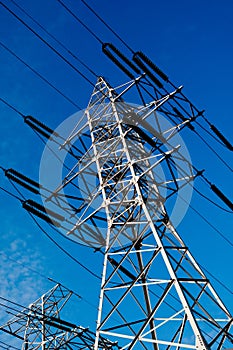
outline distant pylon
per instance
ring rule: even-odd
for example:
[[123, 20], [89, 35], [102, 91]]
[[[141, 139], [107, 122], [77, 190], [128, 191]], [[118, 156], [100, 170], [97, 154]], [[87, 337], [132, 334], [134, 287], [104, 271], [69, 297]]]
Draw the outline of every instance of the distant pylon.
[[[61, 285], [57, 284], [50, 290], [34, 302], [28, 307], [15, 314], [15, 316], [5, 324], [0, 326], [0, 333], [3, 332], [12, 336], [18, 339], [22, 345], [22, 350], [53, 350], [57, 349], [66, 350], [76, 350], [93, 349], [95, 338], [95, 334], [88, 329], [81, 326], [78, 326], [62, 318], [62, 310], [73, 294], [72, 292]], [[99, 345], [99, 349], [118, 349], [115, 344], [102, 337]], [[14, 302], [14, 311], [16, 307]], [[12, 348], [10, 344], [8, 348]]]
[[68, 233], [92, 246], [98, 246], [104, 248], [103, 272], [98, 313], [96, 338], [94, 349], [99, 350], [101, 335], [119, 343], [121, 349], [150, 349], [157, 350], [182, 348], [204, 350], [230, 347], [233, 337], [230, 331], [232, 324], [232, 317], [178, 233], [169, 214], [170, 205], [167, 199], [177, 195], [178, 191], [198, 176], [180, 149], [180, 145], [174, 145], [171, 140], [174, 134], [179, 131], [179, 126], [169, 129], [160, 119], [156, 111], [180, 90], [179, 89], [164, 97], [143, 106], [137, 106], [124, 103], [122, 96], [138, 83], [135, 81], [121, 87], [121, 93], [113, 89], [103, 78], [99, 78], [83, 118], [84, 123], [79, 122], [65, 144], [69, 144], [75, 137], [80, 148], [84, 149], [83, 155], [54, 194], [58, 200], [60, 191], [67, 190], [70, 184], [77, 186], [72, 188], [72, 196], [83, 197], [83, 201], [76, 211], [78, 219]]

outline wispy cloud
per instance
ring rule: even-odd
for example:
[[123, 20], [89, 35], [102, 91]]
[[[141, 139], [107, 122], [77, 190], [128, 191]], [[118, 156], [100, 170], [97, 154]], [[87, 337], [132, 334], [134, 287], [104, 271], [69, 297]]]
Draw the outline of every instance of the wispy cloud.
[[[10, 241], [5, 250], [0, 250], [0, 259], [1, 263], [0, 272], [0, 296], [20, 304], [20, 305], [27, 306], [39, 297], [41, 293], [46, 290], [46, 283], [45, 279], [40, 278], [40, 276], [31, 270], [42, 272], [43, 266], [43, 260], [36, 248], [33, 248], [28, 245], [27, 241], [17, 237], [17, 235], [11, 232], [7, 233], [0, 238], [4, 241], [9, 237], [14, 237], [14, 239]], [[6, 306], [0, 305], [0, 325], [1, 325], [8, 321], [13, 316], [7, 312], [17, 313], [13, 310], [7, 309], [7, 305], [13, 307], [15, 306], [2, 300], [1, 301], [2, 304], [6, 304]], [[1, 332], [0, 333], [0, 339], [7, 342], [9, 344], [16, 344], [14, 338]], [[19, 311], [21, 307], [16, 307]]]

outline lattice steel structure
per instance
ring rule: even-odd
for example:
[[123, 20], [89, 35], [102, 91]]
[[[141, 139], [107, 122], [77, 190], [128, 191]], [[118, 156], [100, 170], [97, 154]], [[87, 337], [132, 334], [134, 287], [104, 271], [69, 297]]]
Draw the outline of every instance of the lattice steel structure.
[[[8, 309], [11, 313], [15, 313], [15, 316], [5, 324], [0, 327], [0, 333], [4, 332], [18, 339], [22, 346], [22, 350], [53, 349], [61, 349], [63, 350], [72, 349], [76, 350], [93, 349], [95, 338], [95, 334], [88, 329], [74, 324], [63, 319], [62, 316], [62, 310], [63, 308], [69, 300], [73, 293], [59, 284], [58, 284], [42, 296], [28, 307], [16, 313], [17, 304], [13, 303], [13, 308], [8, 304]], [[111, 342], [104, 338], [101, 339], [99, 347], [101, 349], [119, 349], [113, 342]], [[0, 342], [0, 348], [6, 349], [7, 345], [8, 344]], [[9, 344], [9, 348], [19, 349]]]
[[[63, 146], [76, 145], [78, 160], [66, 176], [61, 185], [47, 198], [69, 214], [61, 225], [67, 224], [69, 236], [104, 251], [103, 270], [94, 350], [101, 349], [101, 336], [106, 336], [113, 341], [117, 341], [121, 349], [178, 349], [183, 348], [207, 350], [229, 347], [233, 340], [230, 330], [232, 325], [232, 317], [178, 233], [171, 220], [174, 200], [182, 188], [189, 185], [200, 173], [195, 170], [174, 137], [184, 125], [191, 121], [187, 119], [171, 126], [165, 123], [157, 111], [164, 111], [171, 115], [165, 104], [181, 93], [181, 88], [149, 102], [139, 106], [125, 103], [122, 97], [134, 87], [138, 88], [142, 76], [116, 89], [112, 88], [102, 77], [98, 80], [86, 111]], [[64, 205], [64, 193], [69, 201], [69, 205]]]

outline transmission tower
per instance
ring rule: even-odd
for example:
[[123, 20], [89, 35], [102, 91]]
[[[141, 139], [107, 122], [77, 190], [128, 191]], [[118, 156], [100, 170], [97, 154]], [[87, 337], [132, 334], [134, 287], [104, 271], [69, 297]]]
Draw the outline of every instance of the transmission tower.
[[[95, 334], [88, 329], [67, 321], [62, 318], [62, 310], [69, 301], [73, 293], [62, 285], [58, 284], [51, 289], [28, 307], [17, 312], [18, 307], [19, 305], [15, 303], [6, 306], [7, 312], [14, 315], [14, 317], [6, 323], [0, 327], [0, 331], [10, 335], [18, 339], [22, 345], [22, 350], [35, 350], [39, 349], [43, 350], [52, 349], [61, 349], [65, 350], [70, 349], [78, 350], [89, 349], [93, 349], [93, 345], [95, 340]], [[117, 349], [113, 343], [104, 338], [101, 339], [99, 347], [101, 349]], [[9, 345], [9, 348], [18, 349], [13, 346]], [[8, 345], [3, 342], [4, 346]], [[0, 343], [0, 348], [3, 348]]]
[[186, 122], [171, 126], [165, 123], [157, 111], [166, 111], [166, 103], [180, 93], [181, 88], [141, 106], [128, 104], [123, 101], [123, 95], [130, 92], [133, 87], [138, 88], [138, 82], [142, 77], [114, 89], [100, 76], [92, 94], [87, 109], [64, 144], [63, 148], [75, 143], [80, 153], [78, 160], [53, 194], [46, 201], [54, 199], [64, 208], [64, 192], [69, 200], [66, 211], [72, 213], [66, 222], [70, 225], [68, 235], [100, 250], [104, 248], [103, 269], [98, 312], [96, 336], [94, 350], [100, 349], [101, 337], [106, 336], [113, 341], [117, 341], [121, 349], [178, 349], [183, 348], [207, 350], [230, 347], [233, 337], [230, 331], [232, 324], [232, 317], [184, 242], [172, 222], [171, 205], [169, 201], [178, 196], [181, 190], [202, 173], [194, 169], [174, 138]]

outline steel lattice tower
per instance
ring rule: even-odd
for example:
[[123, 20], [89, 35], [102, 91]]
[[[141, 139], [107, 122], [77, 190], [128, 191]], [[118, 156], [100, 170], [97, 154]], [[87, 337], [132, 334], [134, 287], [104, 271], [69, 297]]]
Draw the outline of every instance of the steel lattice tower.
[[168, 198], [176, 196], [179, 190], [189, 183], [198, 175], [180, 150], [180, 145], [173, 145], [171, 139], [180, 127], [164, 127], [156, 112], [171, 98], [180, 92], [180, 88], [156, 101], [139, 106], [124, 103], [122, 96], [137, 84], [137, 80], [121, 86], [119, 90], [111, 88], [103, 78], [99, 78], [85, 113], [63, 146], [63, 148], [77, 140], [77, 149], [84, 149], [77, 162], [54, 193], [49, 199], [55, 198], [58, 204], [60, 198], [64, 198], [64, 192], [74, 194], [68, 198], [83, 199], [79, 207], [70, 206], [78, 217], [74, 225], [70, 220], [69, 235], [104, 250], [103, 270], [98, 313], [96, 339], [94, 349], [100, 349], [100, 337], [104, 335], [113, 341], [117, 341], [121, 349], [168, 349], [172, 348], [221, 349], [228, 346], [232, 341], [230, 330], [232, 323], [232, 317], [178, 233], [170, 220]]
[[[5, 324], [0, 326], [0, 331], [19, 339], [22, 345], [22, 350], [39, 350], [60, 349], [64, 350], [71, 349], [76, 350], [93, 349], [95, 338], [95, 334], [88, 329], [74, 324], [63, 319], [62, 314], [63, 309], [69, 301], [73, 294], [74, 293], [58, 283], [55, 286], [26, 308], [17, 312], [16, 308], [17, 304], [13, 302], [13, 308], [9, 307], [15, 312], [15, 316]], [[104, 338], [101, 338], [99, 346], [100, 349], [117, 349], [113, 343]], [[9, 348], [16, 348], [13, 346], [9, 345]]]

